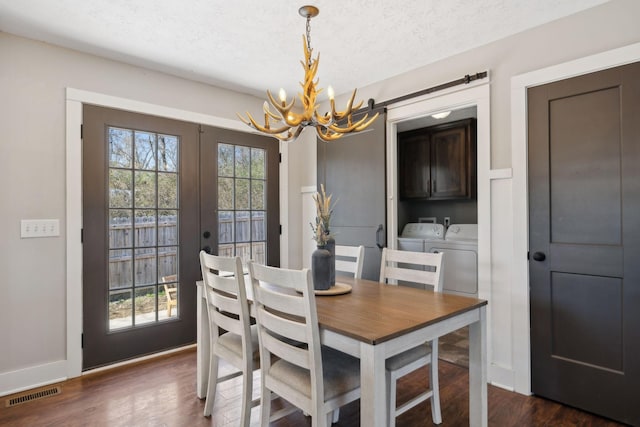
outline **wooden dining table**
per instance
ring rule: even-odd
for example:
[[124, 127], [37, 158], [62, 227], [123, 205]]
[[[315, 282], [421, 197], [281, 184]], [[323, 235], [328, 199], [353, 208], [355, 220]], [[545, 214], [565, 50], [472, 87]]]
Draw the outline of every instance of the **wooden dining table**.
[[[360, 359], [361, 377], [361, 426], [381, 427], [387, 425], [385, 360], [420, 344], [469, 325], [469, 425], [474, 426], [487, 426], [488, 418], [487, 383], [486, 301], [479, 299], [423, 290], [402, 286], [381, 284], [373, 281], [336, 276], [337, 281], [352, 286], [351, 292], [339, 295], [316, 296], [316, 301], [321, 343], [351, 355]], [[206, 396], [209, 360], [209, 325], [202, 282], [198, 282], [197, 325], [197, 394], [201, 399]]]

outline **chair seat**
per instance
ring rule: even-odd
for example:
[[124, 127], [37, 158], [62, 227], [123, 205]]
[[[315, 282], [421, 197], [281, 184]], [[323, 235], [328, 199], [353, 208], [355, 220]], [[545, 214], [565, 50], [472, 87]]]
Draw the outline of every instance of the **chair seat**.
[[[322, 358], [324, 382], [324, 388], [325, 400], [329, 400], [339, 395], [358, 389], [360, 386], [360, 378], [358, 374], [360, 369], [360, 363], [358, 359], [341, 352], [322, 346]], [[284, 360], [279, 360], [273, 363], [269, 371], [271, 376], [282, 380], [298, 392], [311, 399], [311, 385], [309, 371], [296, 365]]]
[[429, 357], [431, 352], [431, 347], [429, 343], [424, 343], [390, 358], [386, 362], [386, 370], [391, 371], [395, 371], [421, 358], [425, 357]]
[[[233, 333], [226, 332], [218, 337], [217, 345], [227, 349], [238, 356], [238, 358], [242, 359], [242, 339], [240, 335]], [[252, 348], [254, 349], [253, 356], [254, 366], [259, 366], [259, 359], [258, 334], [256, 325], [252, 325], [250, 328]]]

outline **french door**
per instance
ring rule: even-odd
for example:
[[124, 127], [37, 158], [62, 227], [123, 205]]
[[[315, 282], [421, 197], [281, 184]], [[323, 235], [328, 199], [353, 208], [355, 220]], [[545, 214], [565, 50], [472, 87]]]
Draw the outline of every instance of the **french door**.
[[279, 153], [277, 139], [205, 126], [203, 126], [201, 136], [201, 187], [202, 191], [201, 218], [202, 225], [201, 246], [207, 252], [225, 256], [240, 256], [244, 266], [249, 259], [261, 264], [276, 266], [280, 266], [279, 221]]
[[272, 139], [151, 116], [86, 105], [83, 111], [83, 369], [88, 369], [196, 342], [195, 281], [200, 279], [198, 251], [202, 248], [212, 252], [279, 264], [278, 189], [278, 143]]

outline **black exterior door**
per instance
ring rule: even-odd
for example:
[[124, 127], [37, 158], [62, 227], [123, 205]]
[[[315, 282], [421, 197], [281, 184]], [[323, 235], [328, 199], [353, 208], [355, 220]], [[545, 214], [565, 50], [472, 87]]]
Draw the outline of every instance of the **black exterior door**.
[[528, 95], [530, 289], [531, 307], [532, 389], [535, 394], [633, 425], [640, 425], [640, 261], [640, 80], [640, 64], [636, 63], [530, 89]]

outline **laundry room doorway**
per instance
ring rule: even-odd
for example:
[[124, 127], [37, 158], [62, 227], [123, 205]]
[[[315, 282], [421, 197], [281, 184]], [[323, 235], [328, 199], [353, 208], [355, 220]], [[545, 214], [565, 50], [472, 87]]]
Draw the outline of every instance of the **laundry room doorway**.
[[[403, 236], [404, 228], [420, 229], [433, 228], [442, 231], [426, 237], [414, 236], [422, 242], [413, 242], [412, 250], [445, 253], [445, 266], [449, 259], [449, 267], [462, 263], [468, 286], [456, 290], [462, 278], [453, 276], [458, 268], [448, 268], [450, 277], [447, 281], [447, 267], [443, 266], [445, 292], [488, 299], [490, 278], [490, 256], [489, 125], [489, 84], [480, 84], [475, 86], [406, 101], [402, 104], [388, 106], [387, 135], [387, 189], [388, 247], [400, 249], [408, 242]], [[447, 360], [462, 364], [467, 363], [464, 355], [469, 353], [466, 347], [460, 349], [451, 348], [453, 353]], [[445, 240], [447, 231], [452, 232], [453, 241]], [[462, 336], [454, 337], [456, 342], [465, 341], [464, 330]], [[446, 346], [441, 344], [441, 354], [446, 358]]]

